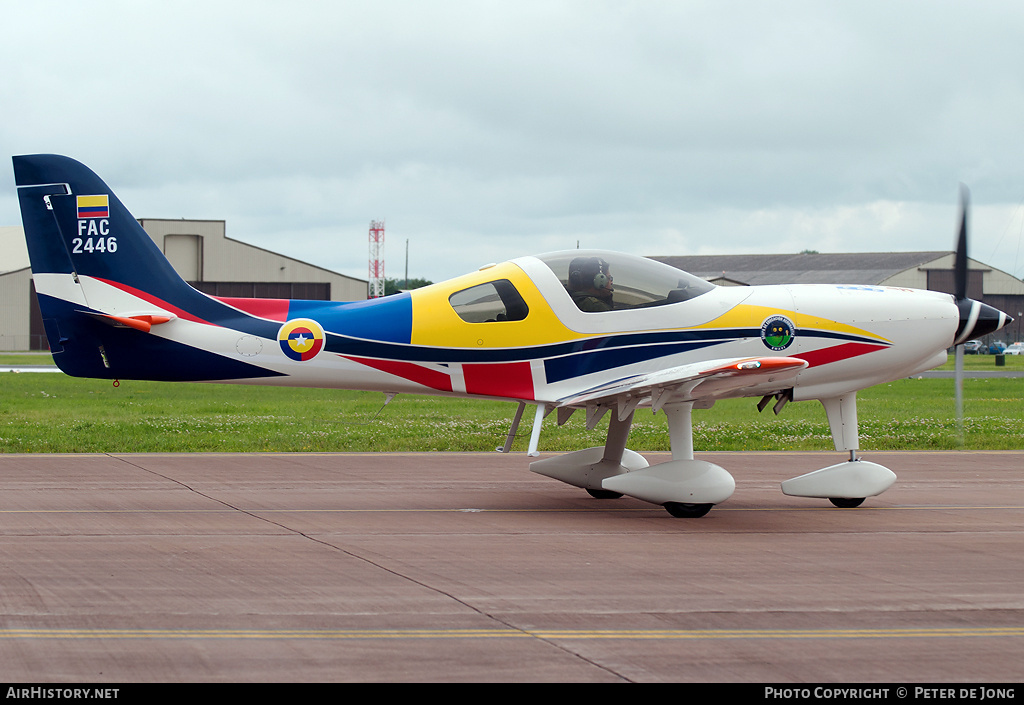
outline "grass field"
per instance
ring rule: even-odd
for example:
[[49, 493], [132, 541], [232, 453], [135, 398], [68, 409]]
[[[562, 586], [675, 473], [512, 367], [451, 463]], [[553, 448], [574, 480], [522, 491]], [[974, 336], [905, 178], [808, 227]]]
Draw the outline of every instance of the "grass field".
[[[4, 374], [0, 374], [0, 452], [346, 452], [369, 451], [490, 451], [503, 444], [515, 407], [512, 403], [400, 395], [382, 410], [383, 394], [326, 390], [124, 381], [116, 389], [110, 381], [74, 379], [61, 374]], [[858, 397], [862, 450], [938, 449], [1024, 449], [1024, 379], [965, 379], [965, 422], [962, 437], [955, 418], [953, 380], [906, 379], [864, 390]], [[790, 403], [778, 418], [770, 410], [758, 415], [754, 399], [721, 401], [711, 410], [694, 412], [694, 442], [697, 450], [833, 450], [824, 409], [816, 402]], [[565, 451], [603, 444], [607, 420], [588, 432], [581, 412], [560, 428], [550, 416], [541, 435], [541, 451]], [[635, 416], [629, 447], [639, 451], [670, 450], [665, 416], [641, 409]], [[526, 414], [513, 450], [525, 450], [533, 413]]]

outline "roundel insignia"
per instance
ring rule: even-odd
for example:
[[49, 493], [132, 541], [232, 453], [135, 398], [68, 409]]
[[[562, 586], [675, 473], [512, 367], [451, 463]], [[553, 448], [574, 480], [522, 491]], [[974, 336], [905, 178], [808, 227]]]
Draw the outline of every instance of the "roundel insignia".
[[310, 319], [295, 319], [285, 323], [278, 331], [278, 339], [281, 349], [288, 358], [297, 361], [307, 361], [312, 359], [323, 349], [325, 338], [324, 330], [317, 322]]
[[787, 317], [780, 315], [776, 315], [768, 318], [762, 323], [761, 330], [761, 338], [764, 344], [772, 350], [777, 351], [784, 350], [790, 346], [794, 339], [796, 330], [794, 324]]

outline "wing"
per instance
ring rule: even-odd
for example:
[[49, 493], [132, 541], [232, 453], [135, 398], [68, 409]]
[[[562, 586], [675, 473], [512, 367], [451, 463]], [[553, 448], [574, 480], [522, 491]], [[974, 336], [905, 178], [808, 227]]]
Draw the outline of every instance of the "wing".
[[575, 408], [587, 408], [587, 427], [593, 427], [608, 408], [616, 407], [620, 419], [624, 419], [641, 404], [649, 404], [655, 412], [669, 402], [713, 402], [716, 398], [728, 396], [754, 396], [782, 390], [791, 385], [790, 381], [809, 364], [806, 360], [787, 357], [755, 357], [714, 360], [689, 364], [620, 379], [558, 399], [554, 405], [559, 410], [559, 424], [564, 423]]

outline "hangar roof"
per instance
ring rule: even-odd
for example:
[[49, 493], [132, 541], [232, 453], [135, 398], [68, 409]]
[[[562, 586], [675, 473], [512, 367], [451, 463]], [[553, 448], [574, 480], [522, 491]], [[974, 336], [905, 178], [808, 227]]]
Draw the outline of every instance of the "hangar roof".
[[951, 254], [948, 250], [928, 252], [844, 253], [830, 254], [809, 253], [793, 254], [657, 256], [651, 258], [671, 265], [697, 276], [710, 280], [727, 280], [731, 283], [754, 285], [818, 283], [832, 284], [843, 283], [878, 284], [908, 269], [917, 269]]

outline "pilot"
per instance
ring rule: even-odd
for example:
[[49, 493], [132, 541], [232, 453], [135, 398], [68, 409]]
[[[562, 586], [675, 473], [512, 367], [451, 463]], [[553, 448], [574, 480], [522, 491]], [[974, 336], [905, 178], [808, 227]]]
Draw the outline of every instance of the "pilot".
[[589, 312], [609, 311], [613, 309], [613, 278], [610, 274], [608, 264], [605, 260], [595, 257], [577, 257], [570, 262], [568, 282], [568, 288], [573, 300], [582, 311]]

